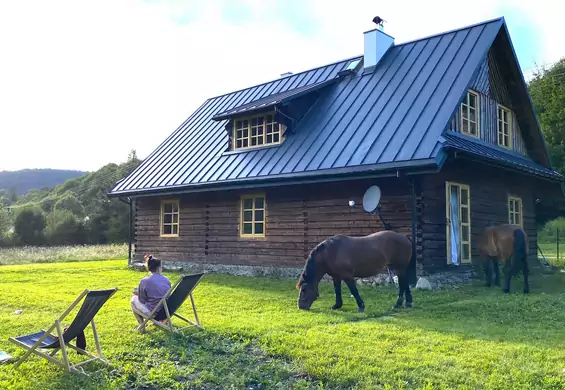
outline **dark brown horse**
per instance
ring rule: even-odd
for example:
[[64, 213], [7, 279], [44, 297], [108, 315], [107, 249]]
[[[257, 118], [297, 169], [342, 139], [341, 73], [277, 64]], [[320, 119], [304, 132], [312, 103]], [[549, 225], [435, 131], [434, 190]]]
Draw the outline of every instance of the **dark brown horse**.
[[345, 282], [357, 302], [359, 312], [363, 312], [365, 305], [358, 292], [354, 278], [361, 277], [372, 277], [387, 267], [398, 275], [399, 293], [395, 308], [402, 307], [404, 294], [406, 294], [406, 307], [412, 307], [412, 296], [410, 291], [408, 273], [414, 268], [412, 263], [412, 245], [410, 240], [404, 235], [391, 231], [383, 231], [361, 237], [354, 237], [343, 235], [332, 236], [317, 245], [311, 252], [306, 262], [296, 287], [300, 291], [298, 301], [298, 309], [309, 310], [312, 304], [318, 297], [318, 285], [323, 276], [327, 274], [332, 276], [336, 298], [336, 302], [332, 309], [342, 308], [341, 281]]
[[494, 284], [500, 286], [499, 265], [497, 260], [502, 259], [504, 264], [505, 281], [505, 285], [503, 289], [504, 293], [509, 293], [511, 277], [517, 274], [521, 268], [524, 279], [524, 285], [523, 292], [528, 294], [529, 290], [528, 277], [529, 272], [528, 263], [528, 238], [526, 232], [520, 227], [515, 225], [505, 224], [486, 228], [482, 235], [479, 238], [477, 245], [484, 265], [486, 281], [486, 285], [490, 288], [492, 280], [492, 268], [494, 268]]

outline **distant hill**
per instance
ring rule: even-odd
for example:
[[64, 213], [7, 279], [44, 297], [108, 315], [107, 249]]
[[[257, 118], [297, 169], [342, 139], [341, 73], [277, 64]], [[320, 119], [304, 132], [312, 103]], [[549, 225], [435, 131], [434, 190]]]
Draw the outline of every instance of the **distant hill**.
[[37, 190], [45, 188], [51, 188], [59, 185], [70, 179], [84, 176], [87, 172], [75, 170], [43, 169], [26, 169], [15, 171], [0, 171], [0, 190], [14, 190], [18, 196], [26, 194], [31, 190]]

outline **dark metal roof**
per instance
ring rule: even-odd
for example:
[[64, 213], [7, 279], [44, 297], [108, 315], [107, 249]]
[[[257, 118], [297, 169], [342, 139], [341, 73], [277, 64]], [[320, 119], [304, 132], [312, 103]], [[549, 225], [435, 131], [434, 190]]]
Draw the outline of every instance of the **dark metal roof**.
[[503, 17], [476, 25], [391, 47], [371, 73], [364, 73], [362, 68], [351, 77], [339, 78], [336, 83], [327, 87], [296, 127], [279, 146], [227, 152], [228, 136], [224, 128], [227, 121], [214, 121], [214, 115], [279, 100], [337, 78], [339, 73], [352, 61], [362, 56], [335, 63], [239, 91], [209, 99], [195, 112], [124, 180], [116, 184], [110, 194], [129, 195], [157, 191], [259, 180], [319, 175], [331, 172], [346, 172], [373, 171], [379, 167], [408, 167], [437, 159], [443, 150], [438, 140], [487, 54], [490, 47], [504, 22]]
[[565, 178], [561, 174], [538, 164], [530, 159], [516, 152], [508, 150], [485, 141], [476, 139], [472, 140], [465, 136], [451, 131], [446, 131], [440, 140], [445, 149], [451, 149], [466, 153], [470, 153], [473, 156], [480, 157], [495, 162], [499, 165], [505, 165], [522, 171], [561, 181]]
[[235, 115], [248, 114], [255, 111], [279, 104], [285, 103], [304, 95], [304, 94], [312, 92], [338, 81], [337, 77], [332, 79], [326, 80], [312, 84], [308, 84], [301, 87], [267, 96], [222, 112], [213, 116], [212, 120], [223, 120]]

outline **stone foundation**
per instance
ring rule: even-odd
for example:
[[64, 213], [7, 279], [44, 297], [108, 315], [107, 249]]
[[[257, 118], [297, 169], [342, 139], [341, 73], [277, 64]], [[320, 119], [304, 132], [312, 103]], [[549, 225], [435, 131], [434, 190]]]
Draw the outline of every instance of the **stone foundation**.
[[[163, 260], [163, 270], [170, 271], [192, 273], [204, 272], [226, 274], [238, 276], [263, 277], [298, 279], [303, 268], [290, 268], [235, 265], [167, 261]], [[476, 279], [471, 268], [459, 269], [450, 272], [443, 272], [427, 273], [424, 275], [418, 275], [419, 282], [417, 288], [427, 285], [426, 280], [433, 290], [444, 288], [459, 288], [461, 285], [471, 283], [472, 279]], [[395, 276], [392, 281], [387, 273], [382, 273], [373, 277], [357, 279], [357, 284], [362, 285], [371, 285], [375, 286], [393, 283], [397, 284], [397, 279]], [[141, 271], [145, 271], [144, 264], [139, 262], [135, 262], [129, 267]], [[329, 276], [325, 275], [323, 280], [328, 281], [332, 281]]]

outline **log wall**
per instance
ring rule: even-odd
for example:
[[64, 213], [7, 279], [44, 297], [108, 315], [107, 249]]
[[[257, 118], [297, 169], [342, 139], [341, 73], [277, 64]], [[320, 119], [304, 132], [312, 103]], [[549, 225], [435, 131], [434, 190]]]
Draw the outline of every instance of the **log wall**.
[[537, 232], [535, 218], [535, 200], [538, 195], [535, 193], [543, 189], [542, 184], [527, 176], [512, 173], [487, 166], [462, 160], [449, 161], [440, 173], [422, 178], [422, 207], [423, 265], [426, 270], [431, 271], [447, 268], [446, 239], [446, 193], [445, 186], [446, 180], [470, 185], [471, 247], [471, 255], [473, 263], [480, 257], [476, 245], [479, 236], [486, 227], [493, 224], [501, 224], [508, 223], [508, 213], [507, 198], [509, 194], [522, 198], [524, 228], [529, 237], [531, 259], [536, 257]]
[[[136, 231], [135, 258], [140, 261], [145, 253], [154, 253], [159, 259], [237, 265], [249, 265], [291, 267], [302, 267], [309, 252], [321, 241], [334, 234], [345, 234], [355, 236], [365, 235], [385, 229], [377, 216], [367, 215], [362, 208], [362, 198], [365, 190], [371, 185], [376, 184], [380, 186], [382, 193], [381, 205], [383, 218], [392, 225], [393, 230], [403, 233], [411, 238], [411, 224], [412, 218], [409, 185], [403, 178], [389, 178], [370, 181], [348, 181], [314, 185], [253, 189], [249, 193], [265, 192], [266, 198], [266, 238], [243, 238], [239, 237], [240, 196], [246, 193], [234, 191], [180, 196], [180, 215], [179, 238], [163, 238], [159, 236], [160, 197], [136, 199]], [[348, 204], [349, 200], [355, 200], [356, 206], [351, 208]], [[419, 240], [419, 255], [423, 253]]]

